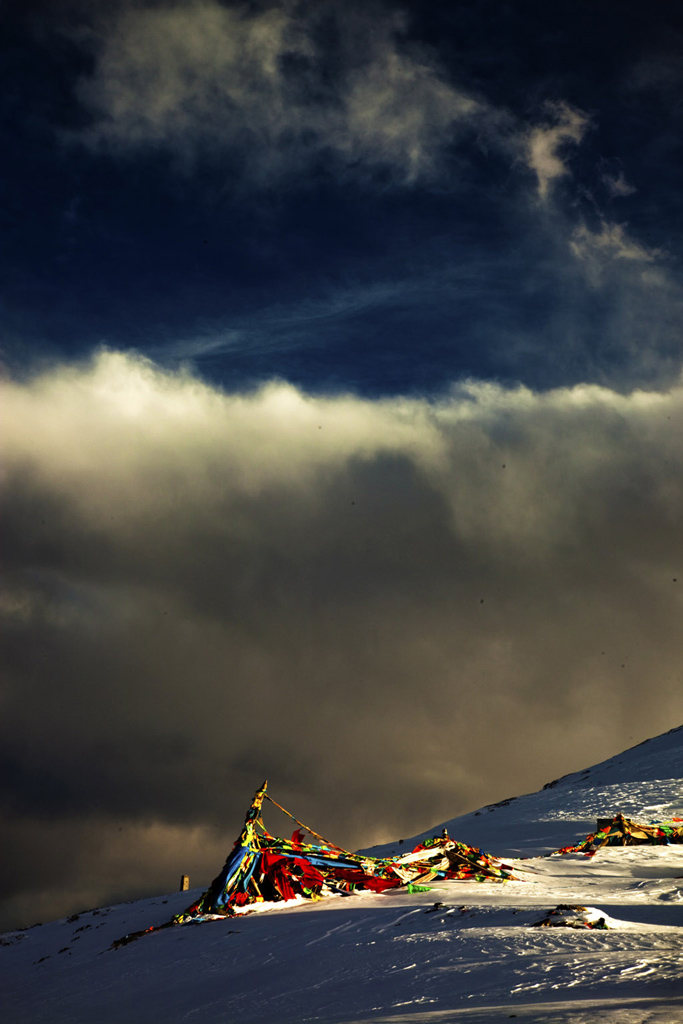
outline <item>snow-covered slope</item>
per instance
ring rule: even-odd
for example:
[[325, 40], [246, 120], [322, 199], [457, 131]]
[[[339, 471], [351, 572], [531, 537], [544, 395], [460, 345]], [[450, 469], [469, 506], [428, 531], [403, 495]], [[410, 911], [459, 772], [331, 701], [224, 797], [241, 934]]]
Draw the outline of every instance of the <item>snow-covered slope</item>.
[[[237, 919], [164, 930], [113, 951], [110, 943], [123, 934], [162, 923], [199, 893], [184, 893], [98, 910], [0, 937], [0, 1002], [5, 1020], [20, 1024], [292, 1024], [306, 1021], [432, 1024], [503, 1021], [512, 1017], [529, 1022], [633, 1024], [683, 1022], [683, 846], [612, 849], [588, 860], [580, 855], [520, 861], [514, 865], [525, 881], [501, 883], [442, 882], [429, 893], [359, 894]], [[516, 849], [527, 854], [560, 846], [592, 829], [597, 815], [667, 816], [683, 809], [683, 727], [586, 770], [563, 778], [543, 790], [448, 822], [450, 834], [507, 856]], [[591, 908], [564, 912], [571, 919], [606, 920], [607, 929], [532, 928], [560, 903]], [[411, 839], [394, 848], [405, 850]]]
[[627, 816], [645, 821], [683, 815], [683, 725], [582, 771], [570, 774], [549, 783], [539, 792], [511, 798], [450, 820], [414, 837], [372, 848], [367, 851], [377, 856], [399, 853], [446, 827], [452, 837], [503, 856], [531, 856], [546, 853], [570, 844], [574, 838], [595, 830], [597, 817], [611, 817], [619, 811]]

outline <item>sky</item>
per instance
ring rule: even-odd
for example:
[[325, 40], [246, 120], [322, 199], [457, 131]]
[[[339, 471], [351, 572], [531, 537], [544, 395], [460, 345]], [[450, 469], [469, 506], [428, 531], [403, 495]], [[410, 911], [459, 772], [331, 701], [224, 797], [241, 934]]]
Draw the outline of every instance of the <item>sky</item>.
[[683, 15], [677, 3], [334, 2], [7, 0], [1, 10], [0, 424], [2, 499], [0, 814], [7, 839], [0, 854], [0, 925], [28, 924], [112, 900], [172, 890], [181, 871], [203, 885], [218, 872], [255, 789], [267, 775], [274, 797], [332, 840], [352, 848], [390, 840], [583, 767], [683, 722], [683, 190]]

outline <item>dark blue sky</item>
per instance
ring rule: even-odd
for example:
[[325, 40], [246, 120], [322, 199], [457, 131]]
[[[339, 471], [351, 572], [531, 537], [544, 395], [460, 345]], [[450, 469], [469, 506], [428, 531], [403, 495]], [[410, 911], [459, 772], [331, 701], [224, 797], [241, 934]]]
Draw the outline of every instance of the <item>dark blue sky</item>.
[[[461, 377], [521, 381], [539, 389], [587, 380], [617, 387], [666, 386], [680, 370], [681, 149], [682, 17], [679, 5], [576, 2], [549, 5], [491, 2], [403, 5], [156, 3], [38, 3], [9, 6], [3, 18], [2, 345], [5, 360], [15, 371], [44, 358], [79, 357], [99, 346], [140, 350], [163, 364], [192, 359], [201, 374], [232, 389], [276, 375], [315, 391], [351, 390], [367, 395], [440, 392]], [[543, 152], [561, 163], [542, 196], [530, 140], [560, 125], [560, 134]], [[203, 54], [209, 37], [217, 42], [214, 56]]]

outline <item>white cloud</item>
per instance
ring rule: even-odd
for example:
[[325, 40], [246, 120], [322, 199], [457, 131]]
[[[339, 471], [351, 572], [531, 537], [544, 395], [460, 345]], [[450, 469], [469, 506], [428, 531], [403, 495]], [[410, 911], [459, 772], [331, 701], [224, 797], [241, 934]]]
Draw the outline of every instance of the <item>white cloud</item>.
[[593, 230], [584, 223], [574, 229], [570, 239], [570, 248], [574, 255], [584, 266], [593, 284], [599, 284], [603, 270], [608, 267], [615, 261], [626, 261], [638, 264], [651, 264], [663, 255], [660, 249], [647, 249], [628, 235], [624, 225], [606, 222], [602, 220], [599, 230]]
[[557, 102], [546, 105], [551, 118], [551, 123], [537, 126], [529, 131], [526, 140], [525, 160], [530, 169], [536, 174], [539, 197], [544, 201], [548, 198], [552, 185], [559, 179], [569, 174], [565, 152], [568, 145], [578, 145], [582, 140], [589, 122], [587, 115], [564, 102]]
[[603, 220], [599, 231], [593, 231], [584, 223], [574, 230], [570, 246], [576, 256], [582, 259], [600, 257], [610, 259], [638, 260], [644, 262], [651, 262], [662, 254], [660, 250], [647, 248], [641, 245], [628, 236], [623, 225], [617, 224], [609, 224]]
[[484, 103], [455, 89], [429, 61], [401, 54], [387, 40], [371, 61], [351, 76], [345, 98], [345, 122], [334, 145], [351, 162], [359, 159], [370, 164], [379, 163], [401, 168], [404, 180], [411, 184], [420, 179], [428, 179], [438, 172], [438, 157], [443, 146], [451, 142], [461, 127], [486, 119], [489, 111]]
[[[398, 456], [408, 458], [448, 500], [454, 511], [454, 529], [472, 531], [490, 543], [550, 544], [582, 514], [567, 498], [562, 479], [569, 463], [581, 479], [590, 474], [595, 452], [600, 449], [600, 463], [627, 466], [634, 455], [629, 443], [622, 450], [620, 438], [661, 425], [664, 412], [683, 409], [683, 391], [634, 393], [625, 396], [596, 385], [584, 385], [538, 394], [522, 386], [511, 390], [492, 383], [471, 382], [459, 385], [451, 398], [435, 401], [412, 398], [363, 399], [353, 396], [313, 397], [285, 382], [272, 382], [251, 393], [225, 394], [185, 372], [162, 371], [148, 360], [105, 350], [89, 366], [62, 366], [25, 385], [2, 382], [6, 480], [20, 467], [31, 467], [31, 478], [68, 499], [84, 520], [92, 520], [115, 505], [117, 517], [100, 528], [117, 531], [123, 522], [143, 522], [172, 510], [178, 497], [163, 481], [183, 478], [187, 502], [204, 512], [221, 495], [256, 497], [276, 485], [302, 496], [315, 493], [320, 481], [343, 472], [352, 461]], [[500, 477], [494, 452], [515, 448], [516, 473]], [[601, 251], [617, 244], [620, 258], [640, 258], [617, 233], [615, 243], [600, 235], [595, 243]], [[562, 469], [556, 478], [551, 460], [561, 452]], [[529, 499], [537, 485], [542, 485], [543, 498]], [[622, 424], [617, 441], [611, 430], [615, 422]], [[219, 456], [220, 472], [208, 471]], [[25, 594], [17, 608], [28, 606]]]
[[[461, 129], [490, 116], [486, 104], [449, 84], [427, 51], [405, 42], [403, 19], [389, 13], [369, 15], [293, 4], [254, 9], [243, 6], [226, 7], [213, 0], [187, 0], [143, 9], [124, 8], [101, 35], [94, 74], [80, 81], [79, 94], [95, 118], [85, 139], [93, 145], [125, 150], [152, 145], [170, 150], [180, 162], [191, 163], [199, 152], [213, 151], [246, 164], [251, 175], [266, 181], [275, 176], [294, 173], [313, 160], [330, 158], [363, 174], [378, 168], [389, 171], [396, 181], [408, 184], [438, 174], [440, 155]], [[334, 17], [335, 52], [319, 41], [318, 18]]]

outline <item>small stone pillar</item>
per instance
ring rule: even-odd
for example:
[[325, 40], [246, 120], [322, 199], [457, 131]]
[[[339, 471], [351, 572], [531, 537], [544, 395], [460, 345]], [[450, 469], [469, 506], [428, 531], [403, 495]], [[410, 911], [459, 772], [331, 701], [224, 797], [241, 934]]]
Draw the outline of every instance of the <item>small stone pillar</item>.
[[183, 874], [180, 879], [180, 887], [179, 891], [185, 891], [189, 890], [189, 875]]

